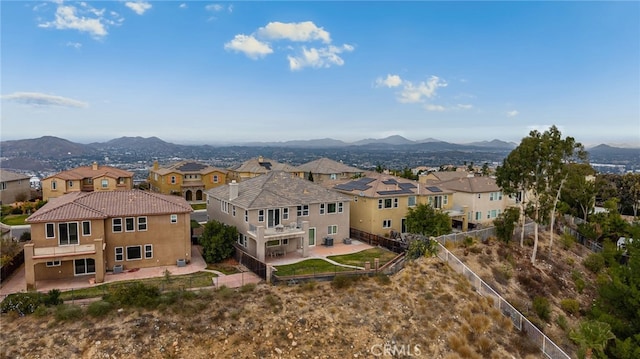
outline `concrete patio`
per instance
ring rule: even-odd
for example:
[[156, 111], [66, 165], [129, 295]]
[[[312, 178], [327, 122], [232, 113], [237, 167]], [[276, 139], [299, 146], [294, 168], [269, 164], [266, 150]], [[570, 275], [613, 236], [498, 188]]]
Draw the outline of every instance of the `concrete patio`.
[[300, 249], [294, 252], [290, 252], [283, 256], [279, 257], [266, 257], [266, 263], [275, 266], [295, 263], [309, 259], [316, 258], [320, 258], [325, 259], [329, 256], [349, 254], [358, 252], [375, 247], [357, 240], [352, 240], [350, 244], [345, 244], [342, 242], [334, 242], [333, 246], [317, 245], [309, 248], [309, 257], [302, 257], [302, 253]]

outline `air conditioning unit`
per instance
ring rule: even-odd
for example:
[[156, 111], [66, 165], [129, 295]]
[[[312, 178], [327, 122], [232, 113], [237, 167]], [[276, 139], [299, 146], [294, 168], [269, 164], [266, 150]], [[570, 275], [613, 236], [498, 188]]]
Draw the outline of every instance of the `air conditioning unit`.
[[118, 264], [113, 266], [113, 272], [114, 274], [121, 273], [124, 271], [124, 268], [122, 264]]
[[185, 267], [186, 265], [186, 260], [184, 259], [178, 259], [177, 262], [177, 266], [180, 267]]

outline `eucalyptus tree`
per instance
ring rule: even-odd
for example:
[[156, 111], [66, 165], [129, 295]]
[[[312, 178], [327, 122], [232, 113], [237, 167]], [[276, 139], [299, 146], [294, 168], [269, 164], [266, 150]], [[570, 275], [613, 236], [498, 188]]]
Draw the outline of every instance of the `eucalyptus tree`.
[[589, 215], [595, 205], [596, 191], [596, 172], [589, 164], [585, 163], [577, 164], [568, 164], [568, 175], [561, 192], [561, 200], [567, 204], [571, 208], [571, 212], [582, 218], [586, 222]]

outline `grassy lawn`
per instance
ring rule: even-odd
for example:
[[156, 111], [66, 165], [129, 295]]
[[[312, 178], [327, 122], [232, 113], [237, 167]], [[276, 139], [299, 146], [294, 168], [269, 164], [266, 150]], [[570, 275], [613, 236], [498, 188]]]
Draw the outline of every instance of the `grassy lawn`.
[[3, 216], [1, 221], [5, 224], [13, 226], [14, 225], [25, 225], [25, 219], [30, 216], [26, 214], [21, 214], [23, 215], [11, 215]]
[[364, 262], [369, 261], [373, 269], [374, 263], [374, 258], [379, 258], [380, 267], [382, 266], [390, 261], [398, 255], [398, 254], [383, 248], [373, 248], [365, 250], [355, 253], [342, 255], [328, 256], [327, 258], [339, 263], [349, 265], [364, 267]]
[[100, 297], [107, 293], [109, 287], [115, 287], [135, 282], [140, 282], [158, 287], [162, 290], [176, 290], [212, 286], [212, 278], [217, 277], [216, 273], [206, 272], [197, 272], [197, 273], [175, 276], [171, 275], [168, 280], [164, 277], [160, 277], [126, 281], [112, 282], [99, 285], [93, 287], [77, 289], [61, 292], [61, 298], [66, 301], [74, 299], [78, 299]]
[[191, 207], [195, 210], [201, 210], [206, 209], [206, 203], [194, 203], [196, 204], [191, 204]]
[[276, 275], [282, 276], [297, 275], [321, 273], [325, 273], [346, 271], [350, 271], [354, 269], [338, 266], [337, 266], [322, 259], [310, 259], [288, 265], [274, 266], [277, 270]]

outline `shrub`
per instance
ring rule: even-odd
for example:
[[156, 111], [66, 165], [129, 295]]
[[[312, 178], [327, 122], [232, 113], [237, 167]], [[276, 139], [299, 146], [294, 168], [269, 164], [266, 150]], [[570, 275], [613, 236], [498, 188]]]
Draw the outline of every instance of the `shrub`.
[[561, 237], [561, 241], [562, 247], [566, 250], [567, 250], [573, 247], [573, 246], [576, 241], [574, 237], [570, 234], [568, 233], [564, 233]]
[[557, 325], [564, 331], [567, 331], [569, 327], [569, 325], [565, 316], [560, 314], [557, 318], [556, 321]]
[[156, 287], [139, 282], [135, 282], [117, 286], [109, 287], [109, 293], [103, 298], [106, 300], [116, 305], [147, 308], [151, 309], [157, 306], [160, 295], [160, 290]]
[[338, 289], [343, 289], [348, 287], [351, 286], [354, 281], [352, 277], [344, 275], [336, 275], [332, 281], [332, 286]]
[[30, 241], [31, 239], [31, 233], [30, 231], [26, 231], [22, 233], [20, 237], [20, 241], [23, 242]]
[[56, 307], [55, 317], [57, 321], [61, 321], [74, 320], [82, 318], [83, 312], [82, 308], [78, 306], [62, 304]]
[[51, 289], [43, 299], [43, 303], [47, 306], [56, 306], [63, 303], [63, 301], [60, 297], [61, 292], [57, 289]]
[[576, 289], [580, 295], [583, 291], [586, 285], [586, 283], [583, 278], [579, 278], [575, 280], [574, 283], [576, 285]]
[[391, 280], [388, 275], [387, 275], [383, 273], [378, 273], [375, 275], [375, 279], [378, 284], [383, 285], [389, 285], [391, 282]]
[[551, 308], [548, 300], [544, 297], [536, 296], [533, 300], [533, 308], [536, 313], [540, 319], [541, 319], [548, 322], [550, 318], [551, 312]]
[[602, 254], [598, 253], [592, 253], [584, 259], [583, 264], [587, 269], [596, 274], [600, 272], [600, 270], [604, 267], [605, 263], [605, 260]]
[[43, 294], [35, 292], [27, 292], [25, 293], [15, 293], [8, 295], [5, 299], [0, 305], [0, 311], [3, 313], [14, 312], [21, 316], [33, 313], [40, 304], [42, 304], [42, 300]]
[[563, 299], [560, 303], [561, 308], [566, 312], [569, 314], [573, 315], [577, 315], [579, 313], [580, 307], [579, 303], [577, 300], [568, 298], [567, 299]]
[[110, 312], [113, 308], [113, 305], [109, 302], [103, 300], [101, 301], [97, 301], [90, 304], [87, 309], [87, 313], [92, 316], [95, 317], [100, 317], [104, 316]]
[[23, 211], [21, 207], [13, 207], [10, 213], [14, 215], [19, 215], [23, 214]]
[[256, 287], [256, 284], [254, 283], [247, 283], [240, 287], [240, 292], [242, 293], [246, 293], [254, 291]]

